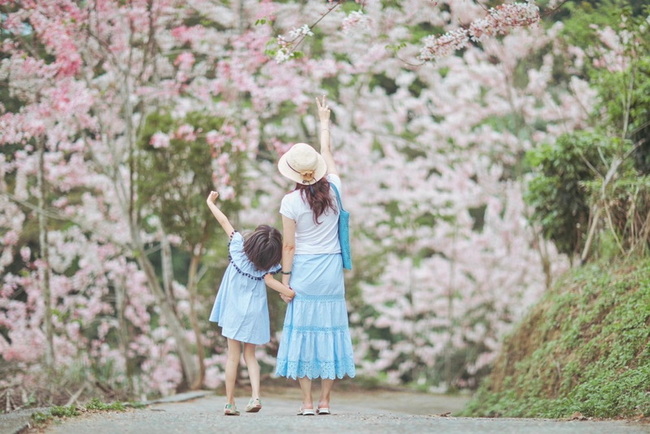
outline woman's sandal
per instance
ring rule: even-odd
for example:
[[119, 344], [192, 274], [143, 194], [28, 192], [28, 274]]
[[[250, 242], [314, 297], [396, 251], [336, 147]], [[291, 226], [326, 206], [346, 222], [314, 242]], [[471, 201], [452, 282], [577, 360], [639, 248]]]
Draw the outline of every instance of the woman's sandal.
[[326, 407], [322, 407], [317, 409], [317, 414], [322, 415], [329, 415], [331, 414], [330, 409]]
[[258, 398], [251, 398], [247, 405], [245, 409], [246, 412], [250, 412], [255, 413], [260, 411], [262, 407], [261, 400]]
[[234, 404], [229, 404], [229, 403], [224, 406], [224, 415], [229, 416], [239, 416], [241, 412], [239, 412]]
[[303, 416], [314, 416], [315, 414], [315, 412], [313, 408], [309, 409], [305, 409], [301, 407], [299, 410], [300, 411], [296, 414]]

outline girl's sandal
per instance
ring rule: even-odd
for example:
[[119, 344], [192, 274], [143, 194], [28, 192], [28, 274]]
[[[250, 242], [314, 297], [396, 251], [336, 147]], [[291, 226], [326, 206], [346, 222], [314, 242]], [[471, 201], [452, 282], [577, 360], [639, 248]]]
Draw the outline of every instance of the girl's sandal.
[[311, 409], [305, 409], [301, 407], [298, 412], [297, 414], [301, 416], [314, 416], [315, 414], [315, 412], [313, 408]]
[[251, 398], [246, 407], [245, 411], [254, 413], [260, 411], [262, 407], [261, 400], [258, 398]]
[[241, 412], [239, 412], [234, 404], [226, 404], [224, 407], [224, 415], [229, 416], [239, 416]]

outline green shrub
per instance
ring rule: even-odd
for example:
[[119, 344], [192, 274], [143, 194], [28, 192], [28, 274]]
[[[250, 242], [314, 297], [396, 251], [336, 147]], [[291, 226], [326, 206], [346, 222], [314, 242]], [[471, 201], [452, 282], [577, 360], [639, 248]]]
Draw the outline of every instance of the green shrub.
[[599, 262], [575, 270], [555, 286], [529, 314], [510, 337], [504, 341], [504, 348], [490, 376], [469, 403], [462, 415], [471, 416], [549, 417], [554, 418], [569, 417], [577, 412], [589, 417], [605, 418], [650, 416], [650, 345], [650, 259], [645, 258], [630, 262], [614, 263], [610, 261]]

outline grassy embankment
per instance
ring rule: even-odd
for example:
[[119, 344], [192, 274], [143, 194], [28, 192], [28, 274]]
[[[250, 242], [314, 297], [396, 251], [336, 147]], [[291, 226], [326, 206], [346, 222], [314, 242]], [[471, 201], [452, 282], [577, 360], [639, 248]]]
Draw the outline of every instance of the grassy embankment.
[[463, 414], [469, 416], [539, 417], [562, 418], [579, 415], [598, 418], [620, 418], [650, 417], [650, 260], [646, 258], [630, 263], [615, 264], [605, 261], [575, 269], [555, 285], [531, 311], [506, 341], [491, 374], [467, 406]]

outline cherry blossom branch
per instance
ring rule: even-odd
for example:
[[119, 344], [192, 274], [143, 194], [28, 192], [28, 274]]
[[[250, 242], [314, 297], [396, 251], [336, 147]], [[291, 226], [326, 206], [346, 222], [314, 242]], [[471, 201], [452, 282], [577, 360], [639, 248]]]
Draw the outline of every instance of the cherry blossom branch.
[[474, 20], [465, 28], [461, 27], [450, 31], [440, 36], [432, 35], [424, 38], [424, 44], [418, 57], [421, 61], [429, 61], [448, 56], [458, 50], [466, 48], [472, 42], [478, 42], [497, 35], [504, 35], [516, 28], [530, 26], [539, 22], [540, 18], [539, 8], [535, 5], [534, 0], [529, 0], [525, 3], [503, 4], [489, 9], [486, 17]]
[[63, 216], [55, 212], [33, 204], [28, 201], [23, 200], [12, 194], [7, 192], [0, 192], [0, 196], [3, 196], [16, 203], [29, 209], [38, 214], [41, 214], [49, 218], [58, 220], [68, 222], [74, 223], [81, 227], [84, 227], [78, 222], [71, 218]]
[[[474, 20], [468, 25], [451, 30], [439, 36], [431, 35], [423, 39], [423, 45], [417, 58], [421, 63], [413, 63], [399, 57], [398, 52], [406, 44], [388, 45], [388, 49], [393, 51], [398, 58], [410, 66], [417, 67], [427, 62], [448, 56], [467, 47], [473, 42], [480, 42], [491, 37], [507, 34], [516, 28], [531, 26], [539, 22], [541, 17], [540, 11], [534, 0], [526, 0], [526, 3], [505, 3], [489, 9], [481, 4], [486, 13], [485, 17]], [[329, 0], [332, 5], [311, 25], [306, 24], [289, 32], [287, 37], [280, 35], [275, 38], [278, 49], [270, 49], [265, 52], [279, 63], [295, 58], [301, 57], [302, 53], [296, 50], [308, 36], [313, 36], [313, 29], [328, 15], [346, 0]], [[349, 27], [348, 22], [357, 22], [362, 20], [365, 1], [356, 0], [362, 9], [347, 16], [343, 24], [344, 30]], [[564, 5], [568, 0], [561, 0], [554, 8], [545, 12], [544, 16], [552, 14]], [[260, 19], [257, 23], [266, 23], [267, 19]]]
[[[313, 36], [313, 30], [324, 18], [335, 10], [344, 0], [329, 0], [333, 5], [328, 8], [313, 24], [309, 25], [306, 24], [296, 29], [291, 30], [288, 35], [290, 40], [281, 35], [276, 38], [276, 42], [279, 48], [276, 50], [267, 50], [267, 54], [272, 55], [278, 63], [281, 63], [291, 59], [297, 57], [299, 53], [297, 49], [307, 36]], [[257, 22], [265, 23], [265, 20], [260, 20]]]
[[561, 9], [564, 5], [570, 1], [571, 0], [561, 0], [551, 8], [540, 14], [542, 17], [546, 17], [550, 16], [554, 14]]

